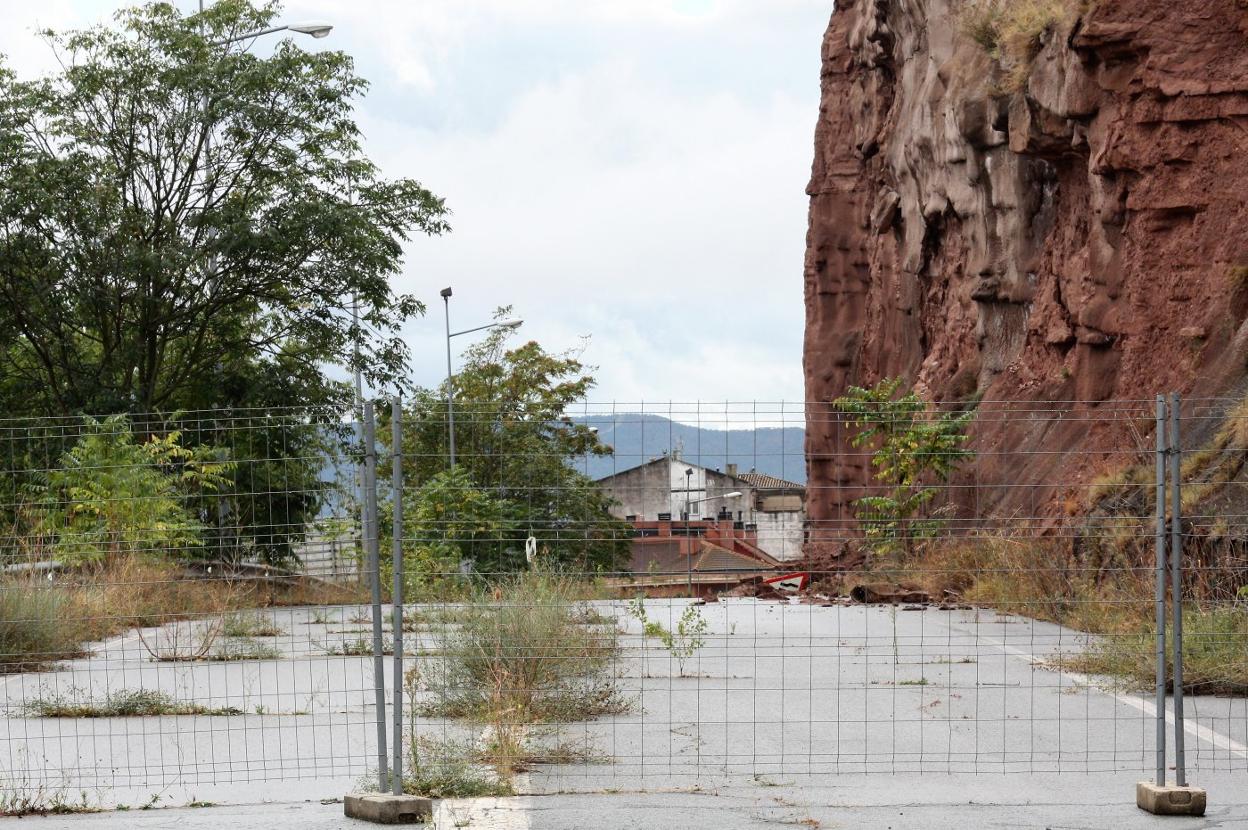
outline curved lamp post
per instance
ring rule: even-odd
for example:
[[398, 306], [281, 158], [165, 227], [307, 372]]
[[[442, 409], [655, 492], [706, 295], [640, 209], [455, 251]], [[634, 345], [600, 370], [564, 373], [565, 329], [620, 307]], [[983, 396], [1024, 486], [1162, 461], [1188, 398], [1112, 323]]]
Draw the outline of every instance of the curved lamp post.
[[524, 321], [520, 319], [510, 319], [496, 322], [454, 332], [450, 331], [449, 314], [449, 299], [453, 294], [451, 286], [441, 290], [440, 295], [444, 299], [447, 355], [447, 399], [449, 458], [450, 469], [454, 469], [456, 462], [455, 430], [453, 408], [453, 376], [451, 342], [453, 337], [489, 329], [502, 328], [517, 329]]
[[[695, 504], [721, 499], [737, 498], [744, 494], [738, 490], [719, 495], [706, 497], [695, 500], [688, 500], [688, 489], [686, 489], [686, 497], [684, 519], [686, 530], [686, 539], [689, 539], [690, 518], [691, 514], [690, 507]], [[692, 572], [693, 549], [690, 542], [690, 549], [687, 558], [687, 570], [688, 590], [691, 598], [693, 597]], [[687, 481], [691, 472], [686, 472]]]

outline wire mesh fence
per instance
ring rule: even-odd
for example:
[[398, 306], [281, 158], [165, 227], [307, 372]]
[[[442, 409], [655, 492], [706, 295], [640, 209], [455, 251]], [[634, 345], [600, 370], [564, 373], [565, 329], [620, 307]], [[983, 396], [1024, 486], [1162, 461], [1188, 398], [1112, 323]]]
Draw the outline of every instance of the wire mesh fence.
[[[1248, 769], [1248, 612], [1244, 564], [1248, 411], [1238, 400], [1198, 399], [1180, 403], [1181, 446], [1158, 443], [1157, 400], [914, 406], [895, 396], [856, 404], [589, 404], [551, 414], [537, 402], [455, 402], [456, 464], [450, 464], [445, 399], [368, 406], [361, 424], [330, 411], [279, 410], [0, 421], [4, 577], [0, 591], [1, 769], [7, 789], [151, 787], [334, 778], [444, 795], [663, 787], [720, 780], [875, 772], [1155, 772], [1164, 734], [1163, 776], [1182, 737], [1185, 773]], [[1171, 545], [1182, 552], [1183, 648], [1174, 650], [1171, 601], [1155, 592], [1171, 583]], [[1183, 655], [1183, 705], [1174, 708], [1175, 653]], [[1167, 673], [1157, 696], [1158, 653]]]

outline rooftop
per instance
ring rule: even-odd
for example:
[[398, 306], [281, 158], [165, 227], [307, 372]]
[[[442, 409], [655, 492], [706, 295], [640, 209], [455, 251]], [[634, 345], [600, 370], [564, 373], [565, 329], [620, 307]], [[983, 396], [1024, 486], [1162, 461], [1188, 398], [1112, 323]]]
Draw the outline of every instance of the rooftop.
[[765, 490], [776, 489], [786, 489], [805, 490], [804, 485], [755, 471], [737, 473], [735, 477], [745, 482], [755, 489]]

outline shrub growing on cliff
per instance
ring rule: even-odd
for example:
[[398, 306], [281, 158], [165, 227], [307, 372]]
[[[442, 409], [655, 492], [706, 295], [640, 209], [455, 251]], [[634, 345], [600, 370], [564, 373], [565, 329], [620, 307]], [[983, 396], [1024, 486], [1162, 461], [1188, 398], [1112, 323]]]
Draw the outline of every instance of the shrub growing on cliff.
[[973, 413], [938, 413], [930, 411], [927, 403], [912, 392], [897, 398], [902, 379], [884, 379], [871, 388], [851, 387], [846, 395], [834, 400], [833, 405], [857, 431], [851, 442], [854, 447], [873, 447], [870, 461], [875, 481], [884, 486], [885, 494], [865, 496], [854, 501], [854, 508], [868, 541], [877, 553], [911, 553], [916, 541], [934, 536], [943, 524], [943, 518], [929, 514], [928, 506], [936, 494], [934, 485], [945, 481], [971, 453], [965, 449], [966, 427]]
[[1011, 89], [1022, 88], [1042, 36], [1050, 27], [1086, 9], [1090, 4], [1084, 0], [967, 0], [959, 14], [959, 24], [962, 31], [979, 45], [1006, 70], [1006, 84]]

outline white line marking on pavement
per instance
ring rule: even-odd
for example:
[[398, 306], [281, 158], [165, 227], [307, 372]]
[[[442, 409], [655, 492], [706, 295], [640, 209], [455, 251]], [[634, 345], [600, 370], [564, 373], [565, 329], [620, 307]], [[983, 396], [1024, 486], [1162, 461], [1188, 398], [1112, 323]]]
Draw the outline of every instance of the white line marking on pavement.
[[[1156, 717], [1157, 711], [1155, 704], [1141, 697], [1122, 695], [1104, 688], [1092, 677], [1084, 674], [1067, 671], [1056, 667], [1051, 663], [1023, 650], [992, 638], [980, 636], [980, 640], [996, 647], [1006, 653], [1019, 658], [1031, 664], [1060, 674], [1075, 684], [1096, 688], [1121, 703], [1137, 710], [1151, 717]], [[1248, 759], [1248, 746], [1198, 723], [1191, 718], [1185, 717], [1183, 731], [1219, 749], [1223, 749], [1243, 759]], [[1174, 713], [1167, 708], [1165, 715], [1167, 723], [1173, 727], [1175, 720]]]

